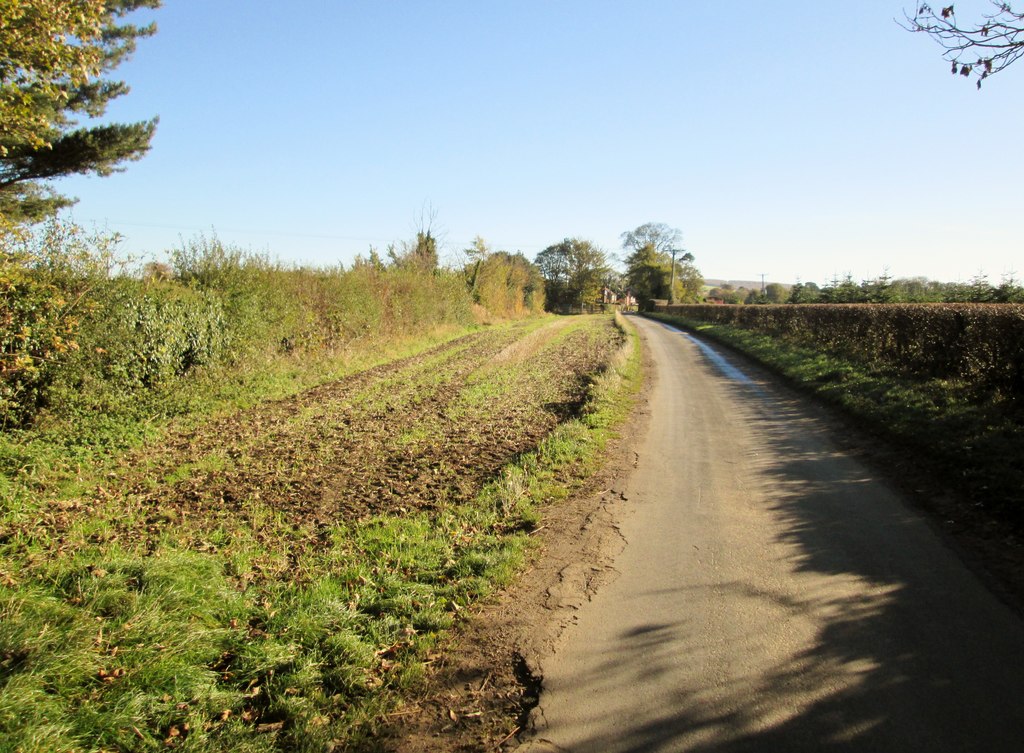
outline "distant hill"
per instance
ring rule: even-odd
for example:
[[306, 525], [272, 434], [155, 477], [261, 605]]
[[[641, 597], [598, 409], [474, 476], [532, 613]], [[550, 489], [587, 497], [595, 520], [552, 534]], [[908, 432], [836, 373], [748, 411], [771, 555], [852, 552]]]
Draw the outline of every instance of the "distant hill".
[[[727, 283], [731, 285], [735, 288], [745, 288], [749, 290], [760, 290], [762, 284], [760, 280], [753, 281], [745, 280], [730, 280], [709, 278], [705, 278], [704, 282], [706, 287], [719, 287]], [[793, 286], [789, 283], [781, 283], [788, 289]], [[769, 284], [775, 281], [765, 279], [765, 285]]]

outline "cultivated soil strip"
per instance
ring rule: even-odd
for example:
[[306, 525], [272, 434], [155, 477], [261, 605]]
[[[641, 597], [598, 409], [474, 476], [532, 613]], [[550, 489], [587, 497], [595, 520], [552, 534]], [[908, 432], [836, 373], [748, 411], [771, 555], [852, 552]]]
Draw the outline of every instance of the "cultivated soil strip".
[[415, 680], [424, 665], [438, 661], [432, 636], [516, 559], [502, 550], [502, 536], [524, 537], [530, 524], [506, 510], [472, 510], [482, 490], [503, 468], [533, 449], [560, 423], [579, 414], [592, 380], [619, 348], [623, 336], [609, 318], [575, 318], [535, 322], [483, 331], [277, 402], [261, 405], [182, 432], [127, 458], [104, 479], [74, 495], [45, 492], [35, 506], [7, 512], [1, 520], [0, 645], [0, 735], [27, 749], [155, 750], [189, 745], [189, 750], [340, 750], [366, 743], [390, 703], [381, 692]]
[[[274, 403], [260, 405], [184, 433], [171, 435], [163, 444], [127, 458], [89, 498], [60, 503], [47, 514], [46, 529], [57, 534], [58, 548], [83, 511], [96, 515], [109, 511], [118, 542], [156, 548], [164, 531], [172, 528], [179, 542], [202, 550], [204, 535], [224, 524], [255, 523], [266, 510], [301, 531], [342, 519], [354, 520], [466, 502], [506, 463], [533, 447], [561, 421], [573, 415], [584, 399], [587, 376], [599, 370], [615, 344], [608, 338], [593, 338], [588, 330], [566, 331], [572, 320], [561, 320], [525, 335], [521, 328], [473, 334], [418, 355], [381, 366]], [[551, 346], [516, 363], [508, 354], [538, 349], [547, 343]]]

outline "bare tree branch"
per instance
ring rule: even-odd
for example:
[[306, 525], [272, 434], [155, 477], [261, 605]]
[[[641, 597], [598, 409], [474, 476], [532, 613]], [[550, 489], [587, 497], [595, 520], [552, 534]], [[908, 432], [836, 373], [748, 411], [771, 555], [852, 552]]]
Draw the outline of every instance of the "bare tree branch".
[[982, 21], [974, 24], [961, 24], [957, 19], [953, 5], [945, 6], [936, 11], [928, 4], [922, 3], [913, 15], [904, 12], [906, 24], [900, 24], [909, 31], [926, 33], [945, 49], [944, 58], [951, 63], [951, 72], [966, 77], [977, 76], [977, 88], [988, 77], [1004, 69], [1024, 56], [1024, 13], [1013, 10], [1010, 3], [991, 0], [993, 11], [982, 15]]

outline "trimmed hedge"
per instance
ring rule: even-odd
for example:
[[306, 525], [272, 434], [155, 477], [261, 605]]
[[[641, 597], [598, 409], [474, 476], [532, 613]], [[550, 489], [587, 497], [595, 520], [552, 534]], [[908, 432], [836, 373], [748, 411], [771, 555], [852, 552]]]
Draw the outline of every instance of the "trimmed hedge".
[[977, 388], [1015, 396], [1024, 394], [1024, 304], [806, 304], [741, 306], [721, 305], [676, 305], [659, 307], [659, 312], [693, 321], [730, 325], [771, 335], [840, 355], [886, 372], [917, 379], [947, 379], [962, 380]]

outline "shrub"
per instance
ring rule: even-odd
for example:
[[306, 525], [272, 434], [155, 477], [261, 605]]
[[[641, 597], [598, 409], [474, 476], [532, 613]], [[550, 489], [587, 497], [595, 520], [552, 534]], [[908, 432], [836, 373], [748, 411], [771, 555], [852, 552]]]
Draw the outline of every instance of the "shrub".
[[215, 363], [223, 356], [227, 342], [227, 323], [221, 298], [210, 292], [188, 288], [172, 282], [144, 282], [129, 278], [118, 278], [101, 287], [97, 292], [98, 306], [83, 326], [81, 338], [93, 360], [98, 374], [124, 390], [147, 388], [185, 375], [194, 367]]
[[27, 422], [45, 401], [45, 391], [64, 367], [69, 356], [78, 350], [77, 334], [82, 319], [90, 313], [93, 303], [90, 293], [109, 273], [114, 248], [119, 238], [113, 235], [87, 236], [79, 227], [51, 221], [37, 234], [29, 234], [22, 230], [0, 229], [0, 425], [7, 427]]
[[0, 411], [4, 426], [21, 422], [30, 416], [41, 403], [44, 390], [52, 379], [62, 355], [78, 347], [75, 338], [78, 320], [67, 312], [68, 305], [59, 288], [31, 274], [20, 258], [8, 257], [0, 260]]
[[199, 366], [237, 368], [241, 363], [258, 364], [279, 353], [330, 353], [375, 339], [385, 340], [414, 335], [438, 326], [473, 324], [471, 293], [461, 272], [404, 264], [359, 263], [351, 269], [288, 267], [225, 245], [215, 238], [198, 237], [172, 253], [169, 266], [150, 262], [136, 275], [126, 273], [127, 263], [115, 263], [116, 235], [88, 236], [73, 224], [54, 222], [35, 233], [0, 233], [0, 426], [27, 425], [44, 406], [53, 412], [80, 415], [134, 410], [158, 386], [168, 395]]
[[537, 267], [529, 262], [521, 253], [511, 254], [504, 252], [488, 252], [485, 245], [480, 245], [481, 250], [486, 254], [470, 265], [467, 271], [475, 302], [487, 310], [491, 315], [504, 318], [516, 318], [542, 313], [544, 306], [544, 281]]

